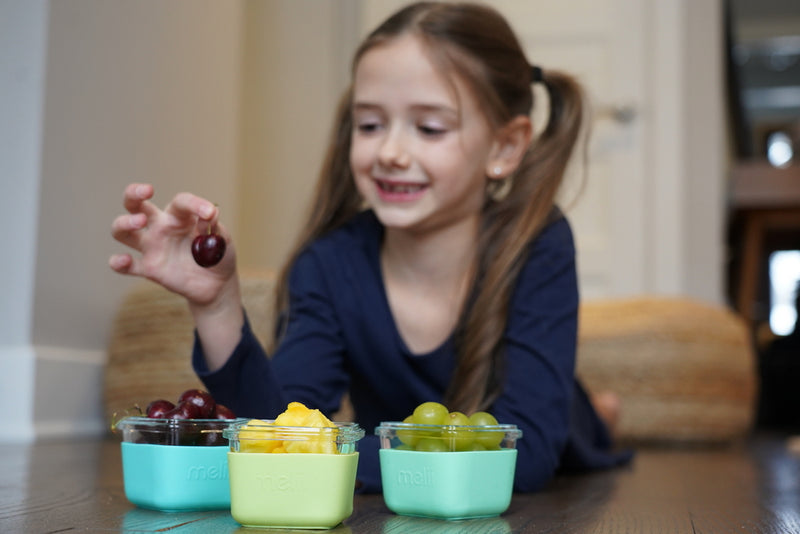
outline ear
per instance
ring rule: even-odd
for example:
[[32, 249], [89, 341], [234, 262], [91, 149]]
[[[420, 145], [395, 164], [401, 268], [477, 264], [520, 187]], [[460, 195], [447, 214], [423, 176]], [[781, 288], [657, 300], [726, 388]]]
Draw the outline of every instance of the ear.
[[492, 148], [487, 160], [486, 175], [491, 179], [502, 179], [512, 174], [518, 167], [532, 139], [532, 122], [528, 116], [518, 115], [496, 131]]

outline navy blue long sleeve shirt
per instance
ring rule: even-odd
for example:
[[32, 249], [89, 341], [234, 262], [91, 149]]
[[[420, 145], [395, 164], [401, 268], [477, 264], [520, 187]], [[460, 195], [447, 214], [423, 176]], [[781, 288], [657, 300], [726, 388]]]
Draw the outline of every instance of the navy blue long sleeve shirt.
[[[367, 210], [343, 227], [314, 242], [297, 259], [289, 278], [290, 306], [282, 341], [270, 360], [246, 323], [239, 344], [226, 364], [214, 373], [207, 370], [200, 342], [196, 341], [192, 364], [211, 394], [242, 417], [275, 418], [293, 400], [330, 415], [338, 409], [345, 391], [350, 394], [356, 420], [368, 434], [358, 445], [360, 455], [358, 473], [362, 491], [381, 491], [377, 437], [372, 432], [381, 421], [402, 421], [420, 402], [441, 401], [456, 364], [453, 337], [428, 354], [413, 354], [406, 346], [393, 319], [382, 278], [379, 258], [383, 229], [372, 212]], [[628, 456], [612, 453], [610, 439], [574, 375], [577, 331], [578, 296], [573, 239], [567, 219], [559, 216], [536, 237], [514, 290], [505, 336], [506, 360], [501, 393], [489, 410], [501, 423], [516, 424], [524, 433], [518, 443], [515, 491], [534, 491], [543, 487], [558, 469], [588, 469], [612, 466], [625, 461]]]

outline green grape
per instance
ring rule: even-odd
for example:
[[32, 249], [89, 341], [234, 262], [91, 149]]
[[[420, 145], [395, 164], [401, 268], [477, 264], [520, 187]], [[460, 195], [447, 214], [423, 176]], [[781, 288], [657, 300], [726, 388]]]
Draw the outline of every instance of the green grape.
[[[396, 433], [399, 440], [405, 445], [412, 447], [414, 447], [418, 441], [420, 437], [420, 433], [412, 429], [399, 428]], [[413, 415], [410, 415], [404, 419], [403, 423], [413, 423]]]
[[418, 405], [412, 414], [404, 419], [403, 423], [424, 426], [398, 429], [397, 436], [401, 444], [398, 448], [434, 452], [499, 450], [505, 436], [505, 432], [491, 428], [471, 428], [475, 427], [497, 427], [498, 423], [495, 417], [486, 411], [477, 412], [468, 417], [459, 411], [449, 412], [446, 406], [437, 402], [429, 401]]
[[463, 451], [468, 449], [474, 440], [473, 434], [472, 430], [460, 429], [458, 427], [470, 426], [471, 422], [469, 418], [461, 412], [456, 412], [448, 413], [447, 422], [448, 427], [442, 430], [442, 435], [451, 451]]
[[426, 437], [424, 438], [420, 438], [416, 445], [415, 449], [416, 451], [431, 452], [446, 452], [449, 450], [447, 445], [443, 439], [439, 438]]
[[413, 424], [440, 425], [446, 424], [449, 411], [444, 405], [436, 402], [424, 402], [415, 408], [412, 417]]
[[[499, 447], [504, 437], [504, 432], [500, 431], [496, 432], [479, 430], [475, 438], [475, 442], [478, 443], [488, 450], [501, 448]], [[498, 425], [496, 418], [488, 412], [475, 412], [469, 417], [470, 421], [473, 426], [494, 426]]]
[[495, 417], [489, 413], [484, 411], [479, 411], [474, 413], [469, 417], [470, 421], [473, 426], [494, 426], [499, 425]]

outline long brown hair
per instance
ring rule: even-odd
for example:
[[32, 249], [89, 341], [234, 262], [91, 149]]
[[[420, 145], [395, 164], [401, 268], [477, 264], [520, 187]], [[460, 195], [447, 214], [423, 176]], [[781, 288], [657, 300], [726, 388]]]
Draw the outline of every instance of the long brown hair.
[[[353, 69], [364, 54], [379, 44], [406, 34], [411, 34], [421, 39], [431, 57], [445, 72], [465, 80], [483, 107], [490, 122], [498, 128], [517, 115], [530, 116], [534, 105], [532, 82], [541, 82], [548, 93], [549, 115], [544, 130], [531, 144], [502, 196], [488, 194], [483, 209], [473, 285], [456, 329], [457, 359], [456, 368], [444, 400], [449, 409], [468, 413], [487, 408], [499, 394], [501, 386], [504, 348], [503, 339], [513, 287], [527, 256], [530, 243], [546, 224], [555, 204], [555, 198], [581, 129], [583, 110], [583, 93], [577, 82], [566, 74], [551, 70], [532, 69], [511, 27], [496, 10], [485, 5], [469, 3], [419, 2], [401, 9], [368, 35], [354, 55]], [[315, 191], [309, 218], [299, 237], [297, 245], [279, 276], [276, 295], [276, 311], [288, 313], [288, 277], [292, 265], [301, 251], [317, 238], [342, 225], [363, 208], [363, 201], [356, 189], [349, 163], [350, 142], [352, 131], [351, 104], [352, 89], [348, 89], [340, 101], [328, 150]]]

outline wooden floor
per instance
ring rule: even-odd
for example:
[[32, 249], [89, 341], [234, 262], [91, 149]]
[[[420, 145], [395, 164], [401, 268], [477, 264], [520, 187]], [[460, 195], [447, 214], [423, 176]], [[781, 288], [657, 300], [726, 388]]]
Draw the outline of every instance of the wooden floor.
[[[744, 443], [722, 448], [640, 449], [633, 463], [625, 468], [588, 475], [558, 477], [545, 491], [530, 495], [515, 495], [508, 511], [499, 518], [453, 522], [396, 516], [386, 508], [380, 495], [356, 496], [353, 515], [330, 533], [423, 533], [427, 534], [458, 533], [661, 533], [800, 533], [800, 458], [789, 452], [783, 435], [760, 435]], [[0, 533], [145, 532], [195, 533], [270, 532], [264, 529], [250, 530], [239, 526], [227, 512], [185, 513], [161, 513], [134, 508], [125, 498], [122, 485], [119, 444], [113, 439], [94, 441], [40, 443], [33, 446], [0, 445]]]

